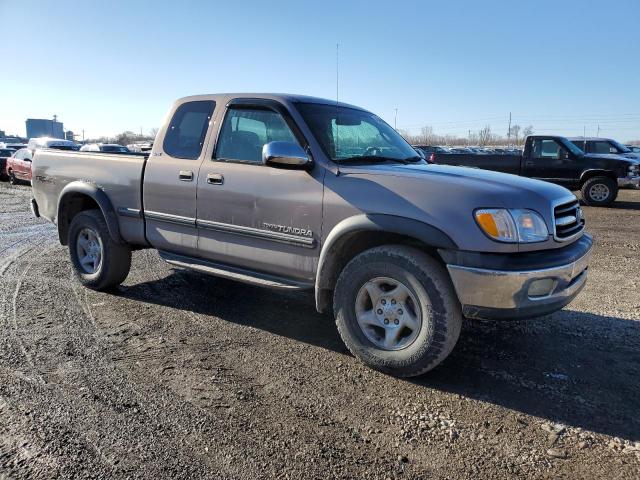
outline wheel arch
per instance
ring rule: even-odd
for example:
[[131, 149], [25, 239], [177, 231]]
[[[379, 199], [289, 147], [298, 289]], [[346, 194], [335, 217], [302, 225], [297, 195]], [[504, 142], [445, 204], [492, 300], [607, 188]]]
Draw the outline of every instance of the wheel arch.
[[617, 175], [613, 171], [605, 169], [589, 169], [582, 172], [580, 176], [579, 186], [582, 187], [586, 181], [592, 178], [601, 176], [610, 178], [615, 181], [617, 181]]
[[123, 243], [115, 210], [109, 198], [104, 191], [97, 186], [86, 182], [78, 181], [74, 181], [65, 186], [60, 194], [58, 202], [56, 221], [58, 229], [59, 238], [61, 245], [67, 245], [68, 241], [69, 227], [74, 217], [79, 213], [83, 211], [97, 208], [102, 212], [111, 238], [117, 243]]
[[418, 220], [393, 215], [379, 214], [362, 214], [345, 219], [336, 225], [327, 236], [323, 244], [320, 255], [316, 274], [315, 291], [316, 310], [323, 313], [332, 304], [331, 295], [339, 274], [349, 261], [361, 252], [380, 245], [397, 243], [412, 245], [430, 252], [439, 259], [437, 248], [454, 249], [458, 248], [454, 241], [445, 233], [436, 227]]

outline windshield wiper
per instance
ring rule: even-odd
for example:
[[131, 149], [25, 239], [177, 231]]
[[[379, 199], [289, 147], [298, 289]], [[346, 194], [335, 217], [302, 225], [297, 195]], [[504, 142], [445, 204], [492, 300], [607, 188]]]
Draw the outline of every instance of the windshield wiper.
[[396, 162], [404, 164], [409, 164], [422, 159], [422, 158], [416, 155], [416, 156], [405, 158], [387, 157], [383, 156], [367, 155], [359, 156], [348, 157], [336, 160], [337, 163], [360, 162]]

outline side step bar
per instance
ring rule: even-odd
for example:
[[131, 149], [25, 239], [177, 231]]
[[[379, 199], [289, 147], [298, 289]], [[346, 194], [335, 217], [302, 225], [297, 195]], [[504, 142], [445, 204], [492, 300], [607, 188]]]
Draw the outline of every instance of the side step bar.
[[275, 276], [220, 264], [201, 259], [172, 253], [165, 251], [159, 251], [161, 258], [172, 265], [197, 271], [214, 276], [225, 278], [249, 284], [270, 288], [292, 290], [307, 290], [315, 288], [313, 284], [294, 281]]

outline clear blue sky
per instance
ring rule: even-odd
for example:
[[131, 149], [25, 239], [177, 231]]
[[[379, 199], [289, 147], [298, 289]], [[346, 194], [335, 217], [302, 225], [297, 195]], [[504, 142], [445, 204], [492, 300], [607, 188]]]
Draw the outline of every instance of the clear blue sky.
[[602, 134], [623, 140], [640, 139], [640, 1], [453, 1], [223, 1], [57, 1], [0, 0], [4, 67], [0, 79], [0, 130], [24, 135], [26, 117], [49, 118], [56, 113], [67, 128], [90, 136], [111, 135], [124, 130], [144, 131], [159, 126], [172, 100], [183, 95], [236, 91], [267, 91], [301, 93], [335, 99], [336, 43], [340, 43], [340, 99], [373, 110], [393, 125], [396, 107], [398, 127], [416, 131], [423, 125], [432, 125], [437, 133], [464, 134], [490, 124], [494, 132], [505, 134], [510, 110], [515, 123], [534, 126], [535, 133], [582, 134], [595, 135], [598, 123]]

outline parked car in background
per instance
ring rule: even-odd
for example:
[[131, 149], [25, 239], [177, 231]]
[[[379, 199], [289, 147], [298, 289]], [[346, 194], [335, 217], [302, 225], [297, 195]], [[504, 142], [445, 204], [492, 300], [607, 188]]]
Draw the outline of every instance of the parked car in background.
[[634, 152], [626, 146], [612, 139], [593, 137], [569, 137], [568, 140], [570, 141], [584, 152], [588, 154], [603, 154], [605, 155], [614, 154], [623, 156], [627, 158], [640, 159], [640, 153]]
[[79, 145], [74, 142], [67, 140], [59, 139], [48, 137], [38, 137], [29, 139], [27, 146], [30, 150], [34, 151], [38, 149], [47, 148], [52, 148], [60, 150], [67, 150], [76, 151], [80, 149]]
[[593, 154], [585, 153], [567, 138], [556, 136], [530, 136], [526, 138], [524, 153], [520, 156], [512, 155], [475, 155], [465, 154], [433, 155], [433, 163], [463, 166], [468, 166], [524, 176], [559, 184], [573, 190], [581, 190], [584, 202], [589, 205], [600, 206], [607, 206], [615, 201], [620, 187], [640, 187], [640, 161], [634, 158], [630, 158], [615, 154]]
[[580, 292], [587, 278], [593, 238], [586, 234], [578, 200], [566, 189], [553, 184], [476, 169], [429, 165], [396, 131], [377, 116], [358, 107], [310, 97], [272, 94], [234, 95], [186, 96], [173, 105], [149, 156], [39, 150], [35, 153], [32, 211], [56, 223], [61, 243], [69, 246], [70, 261], [82, 285], [99, 291], [119, 285], [129, 274], [133, 249], [154, 248], [171, 265], [271, 288], [314, 291], [318, 311], [334, 311], [338, 331], [351, 352], [369, 366], [397, 376], [416, 376], [433, 368], [451, 353], [460, 333], [462, 317], [515, 319], [544, 315], [564, 307]]
[[10, 183], [15, 184], [22, 182], [30, 182], [32, 177], [32, 163], [33, 151], [28, 148], [23, 148], [16, 151], [7, 159], [6, 168]]
[[80, 151], [87, 151], [109, 153], [120, 153], [124, 154], [127, 153], [131, 153], [131, 150], [125, 146], [117, 144], [94, 143], [83, 145], [80, 149]]
[[413, 145], [413, 147], [420, 150], [425, 154], [427, 158], [433, 153], [448, 153], [449, 149], [445, 147], [439, 146], [425, 145], [422, 144], [418, 145]]
[[0, 180], [5, 180], [9, 178], [6, 168], [7, 160], [10, 156], [11, 157], [16, 150], [9, 148], [0, 148]]
[[11, 142], [0, 142], [0, 148], [5, 148], [9, 149], [18, 150], [22, 148], [26, 148], [27, 144]]

